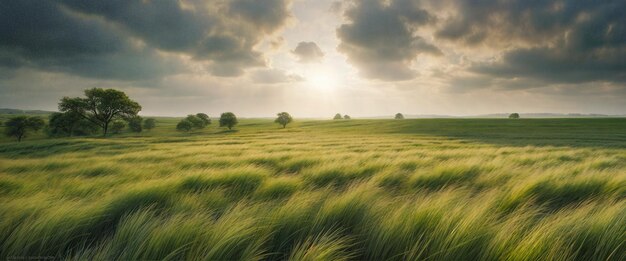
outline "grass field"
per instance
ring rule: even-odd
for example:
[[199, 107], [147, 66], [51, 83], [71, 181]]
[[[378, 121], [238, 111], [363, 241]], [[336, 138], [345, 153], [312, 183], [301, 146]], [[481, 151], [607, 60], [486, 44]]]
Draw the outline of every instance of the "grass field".
[[78, 260], [110, 259], [227, 260], [626, 260], [626, 119], [465, 119], [298, 121], [284, 129], [268, 120], [243, 119], [233, 132], [212, 126], [201, 131], [183, 134], [173, 130], [177, 119], [158, 118], [156, 129], [138, 134], [123, 134], [110, 137], [46, 139], [37, 135], [19, 143], [4, 138], [0, 143], [0, 259], [45, 256]]

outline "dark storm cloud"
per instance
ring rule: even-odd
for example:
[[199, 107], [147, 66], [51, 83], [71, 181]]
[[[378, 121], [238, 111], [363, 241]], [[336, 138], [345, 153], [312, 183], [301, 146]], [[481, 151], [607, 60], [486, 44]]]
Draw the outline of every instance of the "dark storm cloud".
[[282, 28], [289, 16], [288, 12], [289, 0], [276, 0], [259, 2], [246, 0], [218, 1], [179, 1], [171, 0], [151, 1], [129, 0], [90, 1], [68, 0], [46, 1], [19, 1], [1, 0], [0, 8], [0, 66], [29, 67], [52, 71], [60, 71], [88, 77], [126, 79], [157, 77], [184, 69], [181, 63], [171, 58], [172, 54], [183, 54], [197, 61], [206, 62], [210, 72], [222, 76], [239, 76], [245, 68], [265, 66], [265, 56], [253, 48], [266, 36]]
[[497, 48], [501, 46], [519, 46], [504, 51], [498, 61], [489, 63], [476, 63], [469, 70], [490, 77], [509, 79], [525, 78], [531, 80], [542, 80], [545, 84], [558, 83], [580, 83], [598, 81], [626, 83], [626, 17], [623, 12], [626, 8], [626, 1], [578, 1], [574, 0], [564, 1], [483, 1], [479, 3], [464, 1], [455, 1], [458, 15], [448, 20], [437, 33], [438, 38], [473, 45], [480, 44]]
[[0, 38], [0, 66], [7, 68], [32, 67], [45, 70], [65, 72], [88, 77], [103, 78], [135, 79], [156, 76], [176, 70], [176, 63], [160, 57], [153, 51], [148, 49], [135, 47], [102, 22], [90, 19], [83, 19], [72, 15], [55, 3], [48, 1], [26, 1], [3, 1], [0, 5]]
[[[575, 83], [599, 81], [625, 84], [626, 73], [626, 0], [589, 1], [567, 0], [562, 1], [490, 0], [469, 1], [465, 0], [367, 0], [352, 2], [343, 14], [347, 22], [338, 28], [337, 35], [341, 41], [339, 48], [364, 77], [392, 81], [413, 78], [416, 73], [411, 68], [411, 62], [419, 62], [418, 56], [425, 53], [442, 54], [442, 50], [451, 50], [451, 54], [460, 52], [472, 56], [472, 51], [489, 50], [498, 56], [490, 62], [475, 60], [470, 66], [467, 72], [474, 73], [474, 77], [494, 77], [509, 81], [497, 81], [481, 80], [477, 82], [511, 83], [510, 88], [536, 87], [538, 83], [548, 84], [559, 83]], [[450, 81], [454, 85], [460, 81]]]
[[443, 53], [438, 48], [417, 34], [419, 27], [435, 22], [435, 18], [427, 11], [421, 8], [409, 0], [391, 0], [386, 2], [375, 0], [353, 1], [343, 15], [348, 23], [341, 25], [337, 30], [337, 35], [341, 42], [337, 49], [348, 57], [348, 61], [357, 67], [363, 77], [388, 81], [406, 80], [414, 78], [416, 74], [410, 67], [411, 63], [421, 54], [441, 55]]
[[299, 62], [304, 63], [318, 62], [322, 60], [324, 54], [317, 44], [314, 42], [299, 42], [297, 47], [291, 52], [299, 58]]

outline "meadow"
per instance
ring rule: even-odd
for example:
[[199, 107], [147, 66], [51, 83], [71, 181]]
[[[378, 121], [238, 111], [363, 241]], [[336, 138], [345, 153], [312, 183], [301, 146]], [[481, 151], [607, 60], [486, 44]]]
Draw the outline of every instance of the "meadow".
[[626, 119], [418, 119], [396, 120], [297, 120], [283, 129], [268, 119], [243, 119], [233, 132], [212, 125], [202, 130], [185, 133], [175, 131], [176, 118], [157, 118], [157, 129], [137, 134], [126, 133], [109, 137], [81, 137], [48, 139], [39, 134], [18, 143], [5, 138], [0, 141], [0, 258], [49, 257], [73, 260], [375, 260], [626, 260]]

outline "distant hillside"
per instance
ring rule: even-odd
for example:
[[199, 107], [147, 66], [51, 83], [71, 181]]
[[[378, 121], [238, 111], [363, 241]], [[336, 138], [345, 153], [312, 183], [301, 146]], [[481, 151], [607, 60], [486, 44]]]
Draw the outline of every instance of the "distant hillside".
[[0, 108], [0, 114], [50, 114], [54, 112], [54, 111], [34, 110], [26, 110], [14, 109], [4, 108]]

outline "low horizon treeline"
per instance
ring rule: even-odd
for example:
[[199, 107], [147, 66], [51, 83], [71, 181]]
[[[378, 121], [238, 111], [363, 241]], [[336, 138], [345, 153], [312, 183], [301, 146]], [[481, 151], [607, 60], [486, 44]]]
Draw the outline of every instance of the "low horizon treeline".
[[[144, 119], [138, 115], [142, 108], [140, 104], [128, 97], [124, 92], [113, 89], [91, 88], [84, 91], [85, 97], [63, 97], [60, 101], [58, 107], [60, 112], [55, 112], [49, 115], [48, 124], [39, 116], [18, 116], [10, 118], [6, 123], [5, 134], [10, 137], [15, 137], [19, 143], [30, 132], [37, 132], [43, 128], [49, 137], [63, 137], [95, 135], [101, 130], [104, 137], [109, 133], [118, 134], [127, 128], [132, 132], [139, 133], [144, 130], [150, 130], [156, 127], [156, 121], [153, 117]], [[202, 129], [211, 124], [211, 118], [205, 113], [189, 114], [176, 125], [176, 130], [186, 132], [196, 129]], [[231, 112], [223, 112], [219, 118], [219, 127], [225, 127], [231, 130], [239, 123], [236, 115]], [[284, 129], [294, 118], [287, 112], [279, 112], [274, 122], [281, 125]], [[338, 113], [332, 118], [336, 120], [350, 120], [351, 116]], [[404, 119], [403, 113], [396, 113], [394, 119], [399, 120]], [[516, 119], [520, 117], [518, 113], [513, 113], [508, 117]]]

